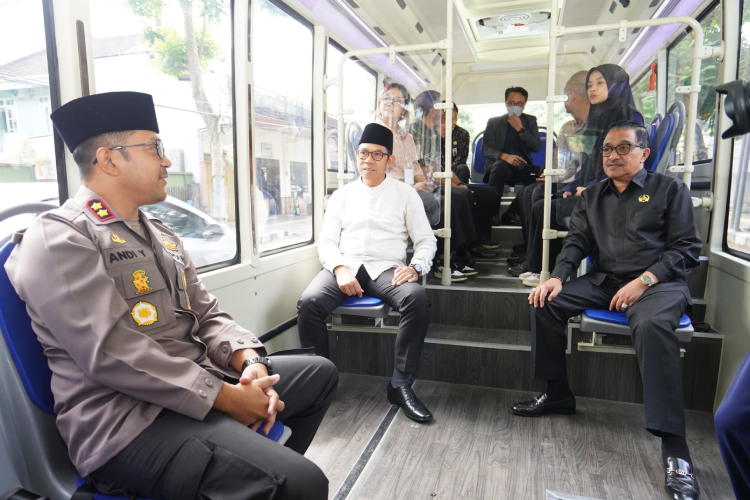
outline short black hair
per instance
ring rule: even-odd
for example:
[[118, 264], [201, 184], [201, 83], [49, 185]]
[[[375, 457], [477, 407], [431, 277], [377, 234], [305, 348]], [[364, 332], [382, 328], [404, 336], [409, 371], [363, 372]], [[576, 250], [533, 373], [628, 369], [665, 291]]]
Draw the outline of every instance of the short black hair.
[[525, 100], [528, 101], [528, 93], [524, 88], [520, 87], [511, 87], [506, 89], [505, 94], [505, 100], [507, 101], [511, 93], [518, 93], [524, 96]]
[[[73, 154], [74, 159], [78, 165], [82, 178], [85, 180], [89, 179], [93, 171], [93, 163], [96, 158], [96, 153], [99, 148], [104, 147], [113, 147], [125, 145], [126, 142], [135, 131], [122, 131], [102, 134], [90, 138], [81, 143], [74, 149]], [[120, 152], [126, 160], [130, 160], [129, 154], [126, 149], [119, 149]]]
[[613, 123], [606, 129], [605, 137], [613, 130], [634, 130], [636, 133], [636, 145], [645, 148], [649, 148], [650, 136], [648, 131], [645, 126], [633, 121], [626, 120]]

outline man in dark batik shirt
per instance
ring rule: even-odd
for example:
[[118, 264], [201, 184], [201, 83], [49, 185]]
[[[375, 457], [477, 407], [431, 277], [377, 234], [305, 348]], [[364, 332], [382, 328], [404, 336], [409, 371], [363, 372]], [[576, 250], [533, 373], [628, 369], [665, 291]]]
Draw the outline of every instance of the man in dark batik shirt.
[[[643, 164], [649, 155], [649, 134], [643, 126], [633, 122], [617, 122], [608, 129], [601, 152], [607, 179], [585, 189], [571, 216], [570, 227], [551, 277], [530, 293], [532, 336], [532, 375], [534, 380], [547, 380], [547, 390], [536, 398], [513, 405], [512, 412], [524, 416], [539, 416], [552, 413], [573, 414], [577, 405], [568, 384], [565, 358], [567, 321], [587, 309], [609, 309], [626, 313], [642, 378], [646, 430], [662, 438], [662, 459], [666, 471], [665, 488], [672, 499], [697, 499], [699, 493], [686, 440], [679, 342], [675, 332], [681, 317], [692, 303], [687, 281], [691, 269], [698, 266], [702, 244], [695, 225], [690, 191], [680, 179], [644, 170]], [[588, 255], [593, 255], [594, 267], [583, 276], [566, 281]]]

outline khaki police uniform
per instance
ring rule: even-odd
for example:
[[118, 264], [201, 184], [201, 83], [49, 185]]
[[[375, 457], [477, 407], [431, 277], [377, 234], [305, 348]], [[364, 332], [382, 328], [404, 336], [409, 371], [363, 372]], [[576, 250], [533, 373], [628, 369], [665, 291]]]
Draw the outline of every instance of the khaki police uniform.
[[[114, 458], [155, 422], [165, 409], [193, 421], [232, 419], [211, 409], [225, 379], [235, 384], [239, 374], [228, 364], [236, 351], [251, 348], [265, 356], [265, 348], [254, 334], [239, 326], [229, 315], [219, 309], [216, 298], [206, 292], [180, 239], [167, 225], [138, 211], [144, 239], [96, 193], [83, 186], [75, 197], [58, 209], [40, 215], [27, 230], [13, 236], [17, 245], [6, 265], [10, 280], [27, 307], [35, 331], [44, 348], [53, 374], [52, 383], [58, 427], [68, 446], [71, 460], [82, 475], [87, 477]], [[282, 379], [276, 387], [288, 408], [277, 417], [301, 420], [295, 413], [316, 414], [295, 430], [287, 446], [301, 453], [307, 448], [335, 391], [337, 378], [334, 366], [313, 356], [290, 356], [273, 363]], [[251, 445], [256, 437], [286, 452], [295, 454], [246, 429]], [[156, 494], [139, 485], [137, 489], [141, 494]], [[175, 442], [160, 446], [181, 446]], [[170, 428], [180, 427], [173, 421]]]

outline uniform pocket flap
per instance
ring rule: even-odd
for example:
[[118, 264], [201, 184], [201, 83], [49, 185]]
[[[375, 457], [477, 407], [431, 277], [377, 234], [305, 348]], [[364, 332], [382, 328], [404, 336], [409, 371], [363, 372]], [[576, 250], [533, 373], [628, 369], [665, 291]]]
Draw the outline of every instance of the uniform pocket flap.
[[138, 298], [166, 288], [166, 284], [156, 265], [152, 263], [144, 263], [134, 266], [128, 266], [127, 270], [123, 270], [121, 274], [124, 291], [127, 299]]

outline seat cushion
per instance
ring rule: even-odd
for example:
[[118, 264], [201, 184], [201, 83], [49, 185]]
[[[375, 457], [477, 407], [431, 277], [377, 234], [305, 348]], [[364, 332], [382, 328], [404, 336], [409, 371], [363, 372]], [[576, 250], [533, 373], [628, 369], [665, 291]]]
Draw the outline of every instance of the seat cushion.
[[[628, 325], [626, 314], [622, 312], [612, 311], [606, 310], [590, 309], [584, 311], [590, 318], [601, 321], [622, 325]], [[679, 328], [685, 328], [691, 325], [691, 319], [686, 315], [684, 314], [680, 319]]]
[[361, 297], [353, 296], [348, 298], [344, 301], [340, 307], [360, 307], [379, 306], [384, 302], [380, 299], [375, 297], [365, 296]]

